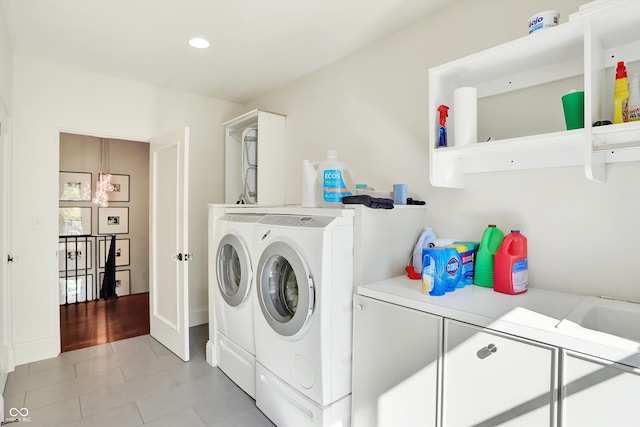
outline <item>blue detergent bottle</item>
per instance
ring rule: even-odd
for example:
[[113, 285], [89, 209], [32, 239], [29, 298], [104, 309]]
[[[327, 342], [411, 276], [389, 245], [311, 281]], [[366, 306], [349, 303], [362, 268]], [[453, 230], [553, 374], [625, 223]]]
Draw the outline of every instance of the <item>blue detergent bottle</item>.
[[318, 170], [317, 203], [319, 207], [332, 208], [343, 208], [342, 197], [349, 196], [355, 194], [355, 186], [352, 172], [348, 164], [342, 161], [338, 160], [336, 150], [328, 150], [326, 160], [318, 165]]
[[423, 293], [426, 289], [430, 289], [428, 293], [432, 296], [440, 296], [448, 292], [454, 291], [460, 278], [460, 260], [458, 252], [454, 247], [432, 247], [423, 249], [423, 267], [422, 271], [423, 281]]

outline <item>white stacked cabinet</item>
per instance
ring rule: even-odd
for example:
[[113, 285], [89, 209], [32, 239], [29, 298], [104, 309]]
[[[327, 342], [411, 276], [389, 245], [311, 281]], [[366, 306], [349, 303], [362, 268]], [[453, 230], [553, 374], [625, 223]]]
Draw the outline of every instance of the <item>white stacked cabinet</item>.
[[257, 203], [263, 205], [283, 205], [285, 201], [285, 162], [286, 116], [279, 114], [255, 109], [225, 123], [225, 204], [232, 204], [238, 202], [243, 191], [242, 138], [243, 130], [252, 127], [257, 127], [258, 136], [257, 149]]

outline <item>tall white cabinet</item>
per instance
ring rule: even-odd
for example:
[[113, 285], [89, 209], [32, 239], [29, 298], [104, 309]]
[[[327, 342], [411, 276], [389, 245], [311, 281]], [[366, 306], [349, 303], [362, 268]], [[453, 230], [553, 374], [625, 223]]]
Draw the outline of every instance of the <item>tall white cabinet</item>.
[[[464, 187], [464, 177], [474, 173], [569, 166], [584, 166], [586, 178], [605, 183], [607, 163], [640, 161], [640, 122], [593, 127], [594, 121], [613, 120], [613, 71], [618, 61], [624, 61], [632, 72], [640, 72], [640, 65], [632, 63], [640, 60], [640, 2], [633, 0], [600, 1], [571, 16], [569, 21], [504, 44], [433, 68], [429, 70], [429, 169], [431, 185], [458, 188]], [[488, 129], [479, 142], [455, 147], [454, 121], [454, 90], [460, 87], [475, 87], [478, 95], [478, 124]], [[561, 98], [570, 89], [585, 90], [585, 129], [565, 130]], [[437, 107], [443, 103], [451, 108], [447, 124], [449, 147], [437, 148], [439, 125]], [[509, 106], [488, 112], [496, 96], [510, 96]], [[519, 119], [518, 134], [502, 133], [515, 119]]]
[[[252, 195], [251, 199], [256, 199], [257, 204], [268, 205], [283, 205], [285, 201], [285, 162], [286, 116], [279, 114], [255, 109], [225, 123], [225, 203], [230, 204], [237, 203], [245, 192], [247, 180], [252, 181]], [[243, 136], [248, 129], [255, 129], [257, 134], [257, 145], [248, 148], [243, 142]]]

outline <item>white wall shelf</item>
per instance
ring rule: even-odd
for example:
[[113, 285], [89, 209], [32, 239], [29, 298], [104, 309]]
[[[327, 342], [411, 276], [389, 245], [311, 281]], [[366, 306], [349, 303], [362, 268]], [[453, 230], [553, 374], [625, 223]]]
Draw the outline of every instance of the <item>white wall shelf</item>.
[[[429, 69], [429, 127], [430, 182], [434, 186], [464, 188], [464, 175], [474, 173], [584, 165], [586, 178], [605, 183], [607, 163], [640, 160], [640, 123], [627, 123], [605, 126], [592, 127], [593, 122], [606, 119], [612, 112], [607, 106], [613, 102], [612, 83], [606, 75], [606, 70], [614, 67], [618, 61], [632, 62], [640, 60], [640, 2], [631, 0], [603, 2], [597, 13], [586, 13], [556, 27], [546, 29], [490, 49]], [[527, 135], [475, 144], [456, 146], [451, 124], [455, 117], [448, 122], [449, 147], [437, 148], [439, 127], [437, 107], [442, 104], [453, 108], [453, 92], [460, 87], [471, 86], [476, 88], [480, 99], [577, 77], [583, 79], [585, 95], [585, 128], [580, 130], [547, 132], [537, 135]]]

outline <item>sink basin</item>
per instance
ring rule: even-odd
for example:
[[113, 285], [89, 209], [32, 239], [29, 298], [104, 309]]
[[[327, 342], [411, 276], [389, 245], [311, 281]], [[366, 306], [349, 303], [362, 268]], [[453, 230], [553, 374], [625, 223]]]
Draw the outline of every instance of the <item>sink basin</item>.
[[556, 327], [562, 329], [580, 327], [612, 335], [639, 343], [640, 343], [640, 304], [623, 301], [591, 297], [586, 297], [574, 310], [559, 323]]

